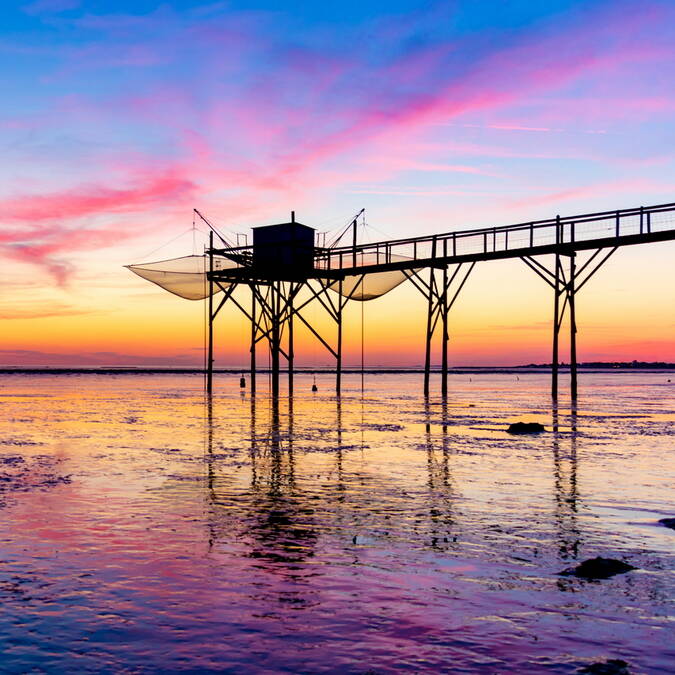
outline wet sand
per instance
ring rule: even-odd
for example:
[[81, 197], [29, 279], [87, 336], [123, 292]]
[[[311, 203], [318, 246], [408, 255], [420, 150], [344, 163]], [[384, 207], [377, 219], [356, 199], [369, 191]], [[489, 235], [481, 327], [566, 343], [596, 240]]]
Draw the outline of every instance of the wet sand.
[[[4, 375], [0, 381], [0, 629], [3, 672], [153, 672], [164, 671], [382, 673], [404, 672], [573, 673], [594, 662], [623, 658], [633, 673], [673, 673], [672, 615], [675, 584], [675, 532], [658, 524], [658, 519], [675, 515], [675, 387], [664, 373], [582, 374], [579, 407], [571, 409], [564, 394], [557, 409], [551, 407], [545, 374], [451, 376], [449, 399], [423, 401], [420, 375], [368, 375], [362, 396], [359, 376], [347, 376], [346, 394], [336, 402], [330, 376], [318, 377], [319, 393], [310, 394], [311, 376], [297, 377], [294, 397], [274, 406], [263, 393], [252, 399], [238, 390], [238, 376], [220, 376], [211, 406], [206, 405], [198, 375]], [[624, 560], [638, 569], [596, 583], [558, 573], [596, 555]], [[543, 435], [511, 436], [505, 428], [515, 421], [538, 421], [548, 429]]]

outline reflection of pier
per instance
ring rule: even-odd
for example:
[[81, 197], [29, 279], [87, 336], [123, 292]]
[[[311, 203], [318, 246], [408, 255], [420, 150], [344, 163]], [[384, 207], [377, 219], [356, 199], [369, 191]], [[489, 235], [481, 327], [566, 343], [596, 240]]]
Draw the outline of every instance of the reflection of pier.
[[[452, 550], [462, 546], [467, 536], [480, 536], [480, 531], [458, 507], [462, 492], [472, 490], [470, 485], [461, 486], [454, 466], [459, 446], [454, 441], [452, 412], [447, 401], [425, 402], [420, 420], [424, 425], [417, 451], [410, 449], [419, 459], [412, 480], [404, 475], [400, 482], [384, 480], [381, 474], [371, 472], [359, 448], [360, 435], [368, 414], [361, 420], [358, 400], [328, 399], [321, 418], [330, 432], [315, 428], [313, 419], [302, 408], [304, 401], [270, 397], [252, 397], [247, 394], [240, 398], [245, 411], [243, 445], [235, 463], [240, 470], [233, 473], [228, 469], [232, 456], [218, 455], [221, 442], [217, 421], [221, 416], [212, 412], [213, 402], [209, 402], [205, 434], [210, 547], [217, 547], [219, 541], [243, 543], [243, 555], [265, 568], [293, 579], [298, 564], [316, 557], [318, 547], [329, 541], [339, 550], [352, 548], [355, 556], [362, 542], [373, 542], [421, 546], [439, 550]], [[546, 471], [551, 486], [552, 506], [543, 525], [552, 537], [553, 553], [563, 560], [576, 560], [583, 536], [579, 505], [576, 408], [562, 410], [555, 406], [552, 411], [551, 462]], [[229, 406], [232, 400], [220, 399]], [[479, 514], [479, 524], [485, 514]]]
[[552, 410], [554, 491], [555, 499], [555, 516], [558, 533], [560, 558], [565, 559], [576, 559], [581, 536], [577, 520], [579, 499], [577, 480], [578, 461], [577, 456], [577, 414], [576, 405], [572, 405], [569, 416], [570, 429], [568, 450], [561, 449], [561, 440], [565, 437], [560, 428], [560, 412], [558, 407], [555, 403]]
[[431, 525], [431, 545], [436, 548], [440, 542], [447, 543], [454, 527], [454, 488], [449, 463], [449, 459], [451, 451], [448, 436], [448, 427], [449, 423], [447, 401], [444, 397], [441, 402], [440, 435], [440, 449], [435, 447], [431, 421], [432, 417], [428, 398], [425, 398], [425, 439], [427, 459], [427, 480], [428, 494], [427, 498]]
[[[249, 413], [247, 447], [241, 448], [247, 459], [236, 482], [227, 472], [228, 458], [219, 454], [218, 400], [208, 399], [205, 432], [205, 462], [211, 548], [219, 540], [233, 537], [246, 542], [247, 556], [273, 563], [297, 563], [314, 556], [320, 534], [325, 531], [342, 540], [344, 546], [356, 545], [361, 535], [386, 540], [420, 535], [425, 546], [439, 547], [451, 539], [454, 526], [453, 507], [455, 494], [450, 464], [451, 453], [445, 424], [436, 425], [426, 433], [426, 461], [419, 465], [422, 472], [417, 488], [426, 514], [411, 531], [405, 505], [409, 503], [409, 483], [389, 485], [384, 490], [380, 475], [361, 470], [362, 432], [359, 401], [352, 401], [349, 433], [343, 428], [344, 401], [333, 399], [327, 402], [324, 421], [332, 431], [325, 433], [305, 421], [298, 425], [294, 408], [302, 403], [285, 397], [259, 397], [246, 395], [241, 397]], [[447, 410], [444, 405], [441, 417], [447, 420]], [[349, 452], [357, 453], [350, 462]], [[347, 445], [342, 445], [348, 433]]]
[[[293, 411], [291, 398], [286, 414], [281, 414], [278, 400], [269, 399], [268, 418], [260, 429], [259, 423], [261, 401], [252, 396], [250, 402], [249, 448], [248, 452], [250, 479], [248, 486], [241, 486], [247, 496], [239, 505], [234, 518], [240, 524], [238, 538], [245, 538], [251, 547], [247, 556], [260, 560], [262, 566], [265, 562], [297, 564], [312, 556], [318, 536], [318, 529], [313, 522], [307, 497], [298, 490], [295, 481], [295, 460], [293, 446]], [[215, 436], [213, 401], [209, 398], [207, 402], [206, 441], [207, 478], [210, 506], [213, 516], [210, 538], [213, 546], [224, 523], [232, 525], [229, 517], [222, 522], [219, 506], [225, 507], [221, 514], [231, 513], [227, 503], [221, 502], [228, 497], [219, 491], [220, 479], [217, 469], [217, 454], [218, 440]], [[226, 537], [234, 534], [228, 526]], [[290, 571], [288, 577], [295, 577]]]

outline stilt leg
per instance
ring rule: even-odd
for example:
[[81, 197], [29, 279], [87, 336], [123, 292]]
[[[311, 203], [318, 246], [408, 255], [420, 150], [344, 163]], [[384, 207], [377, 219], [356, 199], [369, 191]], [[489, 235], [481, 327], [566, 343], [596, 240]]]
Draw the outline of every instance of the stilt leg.
[[272, 397], [276, 400], [279, 394], [280, 345], [280, 334], [279, 315], [280, 295], [278, 285], [281, 282], [275, 282], [273, 286], [273, 290], [271, 298], [272, 310], [272, 314], [271, 319], [272, 323], [271, 356], [271, 389]]
[[552, 358], [552, 370], [551, 393], [552, 398], [555, 402], [558, 397], [558, 383], [559, 361], [559, 324], [560, 280], [560, 256], [556, 253], [555, 260], [554, 302], [553, 335]]
[[340, 279], [339, 284], [337, 304], [337, 330], [336, 361], [336, 394], [339, 398], [341, 394], [341, 381], [342, 359], [342, 344], [343, 340], [342, 329], [342, 312], [344, 305], [342, 293], [343, 293], [343, 281]]
[[213, 269], [213, 232], [210, 232], [209, 241], [209, 286], [208, 309], [208, 343], [207, 366], [207, 393], [212, 394], [213, 374], [213, 285], [214, 285], [212, 277]]
[[293, 297], [294, 291], [293, 284], [291, 284], [288, 296], [289, 300], [288, 315], [288, 378], [289, 396], [292, 396], [293, 390], [294, 360], [293, 319]]
[[433, 290], [434, 272], [433, 267], [430, 271], [428, 293], [427, 322], [426, 326], [425, 347], [424, 380], [424, 396], [428, 398], [430, 391], [430, 377], [431, 355], [432, 327], [433, 310], [434, 306], [432, 288]]
[[575, 310], [575, 295], [576, 291], [575, 284], [575, 278], [576, 272], [575, 259], [574, 254], [570, 256], [570, 270], [568, 288], [568, 301], [570, 313], [570, 390], [572, 402], [577, 400], [577, 360], [576, 337], [577, 332]]
[[448, 323], [447, 272], [447, 268], [443, 269], [443, 290], [441, 298], [442, 324], [442, 396], [446, 398], [448, 390], [447, 384], [448, 368], [448, 342], [449, 338], [448, 331]]
[[250, 388], [251, 394], [255, 394], [256, 390], [256, 350], [257, 328], [257, 313], [255, 293], [252, 288], [251, 323], [251, 336], [250, 359]]

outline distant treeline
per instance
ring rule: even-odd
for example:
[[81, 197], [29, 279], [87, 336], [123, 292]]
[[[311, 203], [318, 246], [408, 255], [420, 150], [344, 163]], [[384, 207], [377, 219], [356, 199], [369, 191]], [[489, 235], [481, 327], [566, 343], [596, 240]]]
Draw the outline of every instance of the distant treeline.
[[[606, 369], [648, 370], [653, 369], [675, 369], [675, 363], [663, 362], [646, 362], [633, 360], [629, 362], [587, 362], [579, 363], [577, 367], [580, 368]], [[524, 368], [549, 368], [553, 365], [549, 363], [547, 364], [530, 364], [520, 367]], [[560, 366], [569, 367], [569, 364], [561, 362]]]

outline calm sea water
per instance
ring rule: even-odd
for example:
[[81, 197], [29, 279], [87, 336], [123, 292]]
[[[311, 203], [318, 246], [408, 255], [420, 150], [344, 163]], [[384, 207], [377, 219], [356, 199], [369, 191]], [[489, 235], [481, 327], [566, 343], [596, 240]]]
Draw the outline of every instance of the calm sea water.
[[[308, 376], [297, 377], [294, 400], [284, 397], [277, 409], [266, 396], [240, 393], [236, 376], [221, 376], [211, 406], [205, 404], [199, 375], [10, 375], [0, 378], [0, 672], [82, 672], [383, 673], [406, 672], [495, 673], [573, 673], [588, 664], [614, 658], [626, 660], [632, 673], [674, 673], [673, 619], [675, 532], [657, 524], [659, 518], [674, 516], [675, 402], [675, 376], [660, 372], [581, 375], [581, 400], [573, 411], [564, 396], [558, 409], [551, 409], [546, 375], [453, 375], [448, 401], [422, 399], [420, 375], [369, 375], [362, 394], [358, 375], [347, 377], [347, 391], [339, 403], [331, 394], [331, 377], [320, 377], [315, 395]], [[639, 569], [598, 583], [557, 575], [560, 571], [596, 554], [625, 560]], [[505, 434], [508, 423], [520, 420], [541, 421], [548, 432], [530, 438]]]

